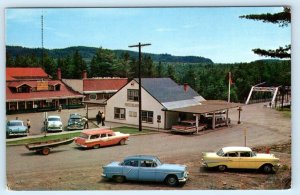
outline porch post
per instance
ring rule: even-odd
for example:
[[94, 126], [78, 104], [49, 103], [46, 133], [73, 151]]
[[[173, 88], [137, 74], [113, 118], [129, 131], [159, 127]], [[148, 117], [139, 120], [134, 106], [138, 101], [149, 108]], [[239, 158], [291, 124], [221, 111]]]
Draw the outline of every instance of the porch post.
[[19, 110], [19, 105], [17, 100], [17, 110]]
[[198, 134], [199, 128], [199, 114], [195, 114], [196, 116], [196, 128]]
[[215, 112], [213, 112], [212, 125], [212, 129], [215, 129]]
[[25, 110], [27, 110], [27, 102], [25, 101], [24, 100], [25, 104]]
[[228, 110], [227, 108], [226, 113], [226, 126], [229, 126], [228, 121], [229, 108]]

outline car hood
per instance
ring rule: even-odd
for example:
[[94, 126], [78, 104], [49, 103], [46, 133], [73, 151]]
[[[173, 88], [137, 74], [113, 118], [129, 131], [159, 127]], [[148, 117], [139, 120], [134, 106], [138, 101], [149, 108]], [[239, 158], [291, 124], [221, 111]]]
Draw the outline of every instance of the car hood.
[[273, 159], [277, 159], [274, 154], [259, 153], [258, 153], [256, 155], [257, 158], [262, 158]]
[[204, 157], [221, 157], [219, 156], [214, 152], [203, 152], [202, 155]]
[[62, 125], [62, 122], [58, 121], [48, 121], [48, 126], [58, 126]]
[[27, 127], [25, 126], [11, 126], [7, 128], [9, 129], [9, 130], [13, 132], [20, 132], [28, 130], [27, 129]]
[[120, 162], [114, 161], [115, 162], [110, 162], [110, 163], [104, 166], [105, 167], [114, 167], [119, 166]]
[[174, 164], [162, 164], [160, 167], [161, 169], [175, 171], [186, 171], [186, 165]]

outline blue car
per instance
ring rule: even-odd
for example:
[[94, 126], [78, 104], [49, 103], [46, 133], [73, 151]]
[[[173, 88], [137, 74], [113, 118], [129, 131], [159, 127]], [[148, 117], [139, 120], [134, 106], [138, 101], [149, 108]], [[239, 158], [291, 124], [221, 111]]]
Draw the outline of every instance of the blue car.
[[171, 164], [163, 164], [156, 156], [138, 155], [136, 156], [130, 156], [125, 158], [123, 162], [112, 162], [107, 165], [103, 167], [103, 171], [102, 176], [104, 178], [113, 179], [118, 182], [123, 182], [126, 180], [145, 181], [164, 182], [170, 186], [176, 186], [180, 183], [184, 183], [187, 181], [188, 177], [187, 167], [185, 165]]
[[11, 136], [27, 136], [28, 134], [28, 130], [27, 126], [25, 126], [23, 121], [21, 120], [11, 120], [7, 122], [6, 129], [6, 137], [9, 138]]

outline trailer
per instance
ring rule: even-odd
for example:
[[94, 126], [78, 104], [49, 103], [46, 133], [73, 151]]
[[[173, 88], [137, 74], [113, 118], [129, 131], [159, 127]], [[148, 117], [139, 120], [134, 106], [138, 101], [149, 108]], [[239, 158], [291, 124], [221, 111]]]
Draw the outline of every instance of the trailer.
[[27, 144], [25, 146], [28, 150], [33, 151], [40, 153], [44, 155], [48, 155], [50, 153], [50, 149], [63, 145], [71, 144], [74, 140], [74, 138], [66, 138], [64, 139], [60, 139], [47, 141], [43, 142], [39, 142]]

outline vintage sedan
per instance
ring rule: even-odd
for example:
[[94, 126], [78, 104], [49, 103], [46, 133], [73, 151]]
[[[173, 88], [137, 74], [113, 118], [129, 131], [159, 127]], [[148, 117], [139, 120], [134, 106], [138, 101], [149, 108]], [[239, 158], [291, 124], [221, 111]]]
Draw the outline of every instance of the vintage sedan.
[[63, 129], [63, 127], [60, 116], [48, 116], [46, 120], [46, 131], [49, 132], [61, 132]]
[[7, 122], [6, 127], [6, 137], [8, 138], [12, 136], [27, 136], [28, 134], [28, 130], [27, 126], [25, 126], [23, 121], [21, 120], [11, 120]]
[[217, 167], [220, 171], [224, 171], [228, 168], [247, 169], [260, 169], [266, 173], [270, 173], [277, 170], [280, 165], [279, 160], [274, 154], [256, 153], [252, 151], [250, 147], [225, 147], [215, 152], [206, 152], [202, 153], [202, 165], [205, 167]]
[[75, 138], [75, 142], [77, 146], [84, 148], [95, 148], [95, 149], [106, 146], [114, 145], [121, 144], [119, 145], [124, 145], [128, 139], [130, 135], [131, 134], [126, 134], [119, 132], [115, 132], [111, 130], [103, 129], [93, 129], [91, 130], [86, 130], [81, 133], [80, 136]]
[[[177, 124], [172, 126], [171, 128], [171, 132], [173, 133], [188, 134], [192, 134], [196, 132], [197, 131], [196, 122], [195, 120], [185, 120], [181, 121], [181, 122]], [[198, 127], [199, 132], [200, 131], [205, 129], [206, 127], [206, 125], [202, 124], [201, 123]]]
[[70, 114], [70, 116], [68, 122], [67, 130], [80, 130], [84, 129], [84, 120], [83, 122], [82, 117], [81, 115], [76, 113], [74, 113]]
[[155, 156], [139, 155], [134, 156], [130, 156], [125, 158], [123, 162], [112, 162], [105, 166], [103, 166], [103, 170], [102, 177], [105, 178], [114, 179], [118, 182], [123, 182], [126, 180], [145, 181], [164, 182], [170, 186], [176, 186], [180, 183], [184, 184], [187, 181], [188, 177], [187, 167], [185, 165], [173, 164], [164, 164]]

